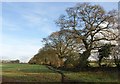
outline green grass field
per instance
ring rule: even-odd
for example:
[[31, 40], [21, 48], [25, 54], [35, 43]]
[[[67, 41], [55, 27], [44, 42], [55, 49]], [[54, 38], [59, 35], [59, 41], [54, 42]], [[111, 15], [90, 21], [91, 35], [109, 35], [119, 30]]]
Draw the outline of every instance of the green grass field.
[[[1, 70], [2, 74], [1, 73], [3, 80], [3, 82], [60, 82], [61, 80], [61, 75], [50, 70], [44, 66], [42, 65], [38, 65], [22, 64], [3, 64], [1, 65], [0, 66]], [[68, 72], [65, 71], [66, 80], [81, 82], [120, 82], [118, 75], [118, 72], [111, 72], [113, 73], [109, 72], [99, 71], [95, 72], [89, 71], [71, 72], [70, 71]]]

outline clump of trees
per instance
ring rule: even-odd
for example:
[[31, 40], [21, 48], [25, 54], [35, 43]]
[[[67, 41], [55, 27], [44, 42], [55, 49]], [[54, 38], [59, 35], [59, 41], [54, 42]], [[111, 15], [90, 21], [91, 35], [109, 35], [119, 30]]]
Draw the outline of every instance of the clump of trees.
[[1, 63], [20, 63], [20, 60], [16, 59], [18, 60], [2, 60]]
[[112, 45], [110, 44], [106, 44], [102, 46], [100, 47], [102, 48], [98, 49], [99, 54], [98, 59], [99, 57], [98, 63], [101, 68], [101, 62], [103, 58], [109, 57], [110, 53], [111, 53], [111, 49]]
[[[101, 65], [101, 61], [103, 58], [104, 57], [108, 57], [110, 56], [110, 52], [113, 52], [109, 49], [112, 47], [108, 43], [113, 43], [113, 41], [116, 41], [116, 43], [119, 43], [119, 41], [115, 39], [119, 39], [117, 19], [117, 14], [118, 14], [116, 10], [114, 10], [107, 12], [104, 9], [104, 8], [99, 5], [92, 5], [89, 3], [79, 3], [74, 6], [66, 9], [66, 13], [65, 15], [61, 15], [56, 21], [57, 26], [60, 28], [60, 31], [54, 32], [49, 36], [48, 37], [43, 39], [43, 41], [45, 44], [45, 46], [30, 60], [30, 64], [33, 60], [34, 58], [35, 63], [39, 62], [41, 59], [44, 63], [42, 64], [48, 64], [54, 66], [56, 65], [52, 62], [55, 61], [56, 64], [59, 61], [62, 65], [59, 66], [62, 67], [67, 67], [67, 65], [74, 67], [85, 68], [83, 67], [88, 67], [89, 64], [88, 59], [90, 57], [92, 49], [93, 50], [98, 50], [99, 56], [98, 55], [99, 61], [98, 59], [100, 67]], [[119, 46], [114, 48], [113, 47], [114, 51], [112, 54], [115, 61], [115, 63], [118, 67], [120, 64], [120, 54], [116, 50]], [[100, 43], [103, 43], [104, 42], [108, 44], [103, 45]], [[49, 63], [47, 63], [48, 61], [49, 59]]]
[[35, 55], [34, 56], [34, 57], [30, 59], [29, 63], [32, 64], [38, 64], [49, 65], [53, 66], [57, 68], [57, 67], [61, 67], [63, 64], [62, 60], [57, 57], [56, 55], [56, 51], [46, 45], [45, 47], [41, 48], [37, 54]]
[[120, 47], [118, 46], [116, 46], [112, 48], [112, 53], [111, 53], [114, 60], [114, 62], [119, 69], [120, 69]]

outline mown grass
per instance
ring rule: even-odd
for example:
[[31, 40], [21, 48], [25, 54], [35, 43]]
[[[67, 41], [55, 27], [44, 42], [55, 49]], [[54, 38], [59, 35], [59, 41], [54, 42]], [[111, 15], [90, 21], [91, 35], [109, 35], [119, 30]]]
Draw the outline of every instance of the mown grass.
[[[3, 82], [5, 81], [8, 82], [6, 81], [10, 82], [8, 81], [17, 82], [22, 82], [20, 81], [25, 82], [23, 81], [28, 82], [60, 82], [61, 80], [61, 75], [57, 73], [50, 70], [44, 66], [42, 65], [38, 65], [22, 64], [4, 64], [0, 67], [2, 68], [2, 72]], [[118, 72], [114, 72], [112, 71], [108, 72], [104, 71], [96, 71], [98, 72], [90, 71], [84, 71], [74, 72], [70, 72], [64, 71], [64, 73], [66, 77], [67, 80], [75, 81], [80, 82], [120, 82], [120, 79], [118, 75]]]

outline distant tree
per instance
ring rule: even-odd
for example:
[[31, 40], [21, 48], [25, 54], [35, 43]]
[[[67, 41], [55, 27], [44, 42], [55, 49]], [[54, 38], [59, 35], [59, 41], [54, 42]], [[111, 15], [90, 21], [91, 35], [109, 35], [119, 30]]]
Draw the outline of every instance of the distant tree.
[[[68, 13], [65, 15], [61, 15], [56, 22], [59, 27], [63, 30], [70, 30], [70, 31], [74, 37], [72, 38], [79, 38], [84, 46], [82, 51], [80, 63], [80, 67], [86, 67], [88, 65], [88, 61], [87, 60], [91, 53], [91, 50], [101, 47], [96, 44], [101, 41], [110, 41], [115, 40], [117, 36], [115, 32], [114, 34], [113, 30], [119, 26], [115, 25], [117, 24], [117, 12], [118, 11], [114, 10], [107, 12], [100, 6], [98, 5], [92, 5], [88, 3], [81, 3], [83, 4], [78, 3], [76, 6], [68, 8], [67, 8], [66, 12]], [[111, 36], [112, 34], [112, 38]]]

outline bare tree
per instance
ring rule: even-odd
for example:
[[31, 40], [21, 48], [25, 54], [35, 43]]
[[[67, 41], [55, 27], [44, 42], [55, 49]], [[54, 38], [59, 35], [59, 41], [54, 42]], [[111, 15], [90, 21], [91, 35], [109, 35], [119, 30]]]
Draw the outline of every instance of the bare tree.
[[[97, 45], [98, 42], [103, 41], [108, 41], [115, 40], [117, 36], [113, 31], [117, 26], [117, 14], [116, 10], [114, 10], [107, 12], [100, 6], [98, 5], [92, 5], [88, 3], [84, 3], [82, 4], [78, 3], [77, 5], [73, 7], [67, 8], [66, 12], [68, 13], [65, 15], [60, 16], [56, 23], [62, 30], [69, 30], [73, 31], [71, 32], [74, 37], [75, 38], [79, 38], [84, 46], [83, 51], [81, 55], [81, 60], [80, 60], [82, 65], [79, 66], [83, 67], [82, 66], [84, 67], [87, 66], [87, 60], [91, 53], [91, 50], [101, 47]], [[112, 34], [112, 38], [111, 36]]]
[[70, 34], [67, 30], [61, 30], [57, 32], [53, 32], [48, 38], [44, 38], [44, 41], [46, 45], [50, 47], [56, 51], [56, 54], [58, 57], [59, 58], [62, 60], [64, 59], [68, 60], [66, 59], [68, 58], [72, 55], [74, 54], [72, 53], [80, 53], [78, 52], [80, 49], [81, 44], [80, 46], [79, 41], [79, 40], [74, 39], [70, 39], [72, 38], [71, 32]]

